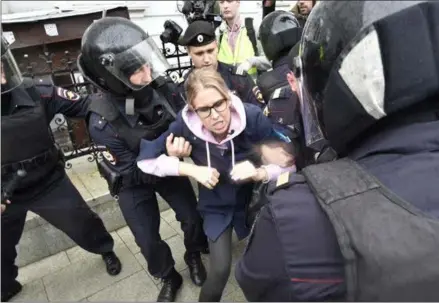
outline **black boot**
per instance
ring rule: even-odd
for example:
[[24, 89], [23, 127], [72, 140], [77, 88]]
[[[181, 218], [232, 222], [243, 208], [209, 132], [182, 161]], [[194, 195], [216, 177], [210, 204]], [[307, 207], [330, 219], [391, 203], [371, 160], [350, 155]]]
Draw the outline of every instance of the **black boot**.
[[21, 292], [22, 288], [22, 286], [18, 281], [14, 280], [15, 281], [11, 284], [12, 285], [6, 288], [8, 289], [3, 289], [3, 287], [2, 286], [1, 293], [1, 300], [2, 302], [6, 302], [8, 301], [20, 292]]
[[108, 274], [113, 276], [119, 274], [121, 270], [121, 263], [119, 259], [113, 251], [101, 255], [106, 265], [106, 269], [108, 273]]
[[182, 284], [183, 280], [182, 276], [173, 268], [170, 274], [169, 274], [164, 278], [162, 279], [163, 285], [158, 296], [157, 301], [158, 302], [174, 302], [176, 298], [177, 293], [180, 288]]
[[194, 284], [198, 286], [202, 286], [204, 283], [206, 279], [207, 273], [206, 275], [206, 270], [203, 263], [202, 264], [201, 256], [199, 252], [195, 252], [191, 253], [186, 252], [184, 256], [185, 261], [189, 268], [190, 274], [191, 279]]

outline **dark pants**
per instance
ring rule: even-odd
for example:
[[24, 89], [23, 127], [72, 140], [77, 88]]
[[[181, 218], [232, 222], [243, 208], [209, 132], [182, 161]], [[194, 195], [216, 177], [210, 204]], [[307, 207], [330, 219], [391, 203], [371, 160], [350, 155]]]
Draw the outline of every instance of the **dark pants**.
[[182, 177], [167, 177], [165, 178], [157, 178], [156, 184], [144, 184], [131, 187], [122, 190], [119, 194], [119, 204], [126, 221], [134, 236], [135, 240], [147, 262], [149, 271], [151, 275], [157, 278], [163, 278], [171, 271], [175, 264], [171, 251], [166, 242], [162, 240], [159, 233], [160, 221], [160, 214], [156, 197], [155, 192], [159, 193], [176, 213], [176, 218], [181, 224], [181, 228], [184, 233], [184, 242], [187, 252], [198, 252], [207, 246], [207, 239], [202, 228], [201, 218], [196, 208], [198, 203], [189, 179]]
[[30, 195], [16, 195], [11, 198], [11, 203], [1, 217], [1, 283], [2, 291], [6, 290], [16, 278], [18, 274], [18, 268], [15, 264], [15, 259], [17, 256], [16, 246], [19, 241], [23, 231], [27, 212], [29, 210], [37, 214], [56, 227], [64, 232], [75, 242], [84, 249], [92, 253], [101, 254], [112, 251], [114, 243], [112, 238], [105, 228], [102, 221], [88, 206], [62, 169], [62, 172], [57, 171], [46, 179], [43, 184], [37, 186], [44, 191], [34, 192]]
[[209, 261], [209, 269], [206, 281], [205, 282], [202, 287], [199, 298], [199, 302], [219, 302], [227, 282], [230, 275], [232, 258], [232, 233], [233, 229], [230, 225], [220, 236], [216, 241], [209, 240], [209, 248], [210, 252]]

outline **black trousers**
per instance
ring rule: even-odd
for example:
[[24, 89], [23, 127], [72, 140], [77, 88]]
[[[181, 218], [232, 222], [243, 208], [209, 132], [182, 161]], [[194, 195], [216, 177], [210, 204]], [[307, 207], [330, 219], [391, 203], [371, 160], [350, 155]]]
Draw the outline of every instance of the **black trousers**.
[[146, 184], [138, 185], [123, 189], [119, 194], [119, 204], [126, 221], [134, 236], [135, 240], [147, 262], [149, 274], [157, 278], [164, 278], [171, 270], [175, 264], [171, 251], [166, 242], [162, 240], [159, 233], [160, 221], [160, 214], [156, 197], [155, 192], [159, 193], [176, 213], [176, 218], [181, 224], [181, 228], [184, 233], [184, 243], [187, 252], [198, 252], [207, 246], [207, 238], [204, 233], [202, 226], [202, 220], [196, 208], [197, 204], [196, 197], [190, 182], [188, 178], [182, 177], [167, 177], [165, 178], [158, 178], [154, 184]]
[[220, 236], [216, 241], [209, 240], [209, 247], [210, 251], [209, 262], [209, 271], [205, 282], [202, 287], [199, 297], [199, 302], [218, 302], [221, 300], [222, 294], [229, 278], [231, 270], [232, 258], [232, 226], [229, 226]]
[[5, 211], [1, 217], [1, 283], [2, 291], [6, 290], [16, 278], [18, 274], [18, 268], [15, 264], [15, 260], [17, 256], [16, 246], [20, 239], [24, 228], [27, 211], [29, 210], [37, 214], [56, 227], [67, 234], [71, 239], [84, 249], [92, 253], [99, 254], [113, 251], [114, 242], [111, 236], [105, 228], [101, 219], [89, 207], [66, 175], [63, 168], [56, 170], [40, 184], [36, 187], [41, 189], [28, 194], [26, 193], [16, 195], [11, 197], [11, 204], [7, 206]]

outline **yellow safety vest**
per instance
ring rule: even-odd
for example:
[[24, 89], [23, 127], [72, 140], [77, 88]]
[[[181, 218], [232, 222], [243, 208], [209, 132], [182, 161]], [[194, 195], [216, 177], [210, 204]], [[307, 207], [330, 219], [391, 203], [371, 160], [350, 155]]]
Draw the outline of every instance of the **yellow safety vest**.
[[[228, 64], [235, 65], [239, 64], [250, 58], [255, 56], [253, 46], [248, 36], [247, 31], [245, 27], [242, 27], [236, 39], [235, 49], [234, 54], [228, 42], [228, 31], [225, 31], [222, 38], [218, 55], [218, 61]], [[247, 73], [253, 76], [257, 74], [257, 69], [253, 66]]]

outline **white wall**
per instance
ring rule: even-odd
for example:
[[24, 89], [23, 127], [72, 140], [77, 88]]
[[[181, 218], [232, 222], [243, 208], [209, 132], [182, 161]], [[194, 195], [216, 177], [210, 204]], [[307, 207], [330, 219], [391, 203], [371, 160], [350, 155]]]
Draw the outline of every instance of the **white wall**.
[[[76, 10], [99, 7], [110, 6], [127, 6], [129, 10], [131, 20], [136, 23], [149, 33], [161, 48], [160, 34], [164, 31], [163, 25], [166, 20], [171, 19], [178, 23], [184, 30], [188, 27], [184, 17], [177, 9], [176, 1], [170, 1], [2, 1], [2, 14], [27, 13], [49, 10], [57, 8], [61, 11]], [[253, 17], [255, 29], [258, 29], [261, 22], [262, 14], [262, 0], [252, 1], [241, 1], [241, 14], [245, 17]], [[297, 1], [276, 0], [277, 9], [287, 10]], [[176, 60], [170, 60], [170, 64], [175, 64]]]

